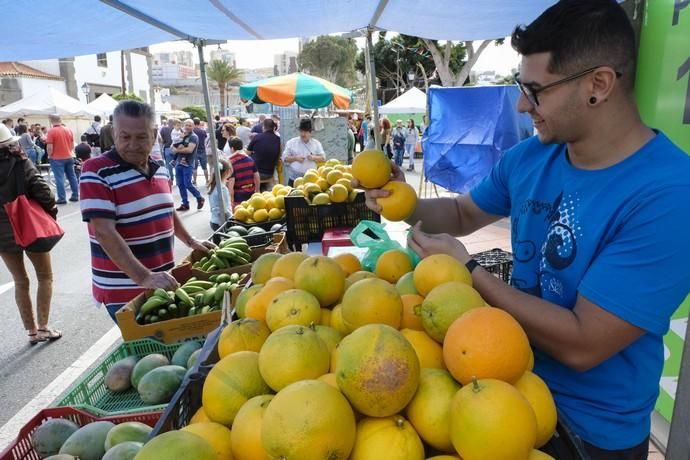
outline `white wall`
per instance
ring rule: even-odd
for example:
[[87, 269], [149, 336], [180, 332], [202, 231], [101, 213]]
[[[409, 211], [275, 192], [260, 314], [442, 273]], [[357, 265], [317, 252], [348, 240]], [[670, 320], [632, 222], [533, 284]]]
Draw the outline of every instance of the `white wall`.
[[119, 51], [107, 52], [107, 67], [98, 67], [96, 54], [80, 56], [75, 57], [74, 65], [75, 67], [75, 76], [78, 92], [78, 97], [83, 103], [87, 102], [85, 96], [81, 90], [81, 86], [85, 83], [95, 83], [120, 87], [121, 85], [121, 63]]
[[[146, 56], [136, 53], [131, 53], [132, 77], [134, 87], [128, 89], [138, 96], [142, 97], [147, 103], [151, 103], [150, 96], [150, 90], [148, 76], [148, 68], [146, 60]], [[140, 94], [140, 91], [144, 91], [145, 95]]]
[[26, 65], [42, 71], [56, 76], [60, 75], [59, 63], [58, 59], [49, 59], [48, 60], [20, 61]]
[[23, 77], [18, 79], [22, 92], [22, 98], [28, 97], [45, 89], [51, 87], [57, 91], [67, 95], [65, 81], [31, 78], [27, 78]]

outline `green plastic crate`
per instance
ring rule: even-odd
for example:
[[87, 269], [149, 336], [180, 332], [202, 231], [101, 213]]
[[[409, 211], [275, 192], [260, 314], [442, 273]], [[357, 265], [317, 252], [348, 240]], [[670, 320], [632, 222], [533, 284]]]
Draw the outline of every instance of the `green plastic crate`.
[[[107, 416], [160, 411], [165, 409], [168, 404], [156, 405], [148, 405], [142, 401], [136, 389], [132, 388], [125, 392], [117, 393], [111, 392], [105, 387], [104, 380], [109, 369], [118, 361], [131, 356], [141, 358], [149, 354], [158, 353], [171, 359], [176, 350], [185, 342], [170, 344], [165, 344], [149, 338], [122, 343], [96, 367], [71, 388], [65, 396], [53, 406], [69, 406], [83, 409], [95, 415], [102, 416]], [[197, 340], [198, 344], [203, 345], [203, 340]]]

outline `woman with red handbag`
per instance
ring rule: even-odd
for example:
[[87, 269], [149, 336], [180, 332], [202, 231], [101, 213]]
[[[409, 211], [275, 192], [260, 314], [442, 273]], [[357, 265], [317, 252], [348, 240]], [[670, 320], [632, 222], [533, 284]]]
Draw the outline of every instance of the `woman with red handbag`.
[[[55, 197], [47, 184], [18, 144], [18, 137], [12, 135], [6, 126], [0, 124], [0, 203], [4, 204], [0, 208], [0, 256], [14, 279], [15, 298], [23, 324], [28, 333], [30, 344], [56, 340], [63, 336], [60, 331], [49, 328], [48, 322], [52, 293], [52, 272], [50, 252], [44, 246], [32, 251], [36, 246], [20, 246], [16, 241], [25, 241], [28, 233], [32, 232], [31, 226], [21, 219], [33, 215], [27, 210], [33, 202], [38, 204], [32, 212], [45, 212], [54, 220], [57, 214]], [[34, 314], [30, 291], [29, 279], [24, 262], [24, 252], [35, 269], [38, 282], [37, 301], [37, 320]], [[16, 213], [25, 213], [17, 219]]]

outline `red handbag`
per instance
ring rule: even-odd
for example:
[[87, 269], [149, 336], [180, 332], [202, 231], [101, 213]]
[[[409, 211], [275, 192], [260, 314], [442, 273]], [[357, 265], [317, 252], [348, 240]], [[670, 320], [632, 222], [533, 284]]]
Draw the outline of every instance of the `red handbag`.
[[64, 231], [57, 221], [44, 210], [38, 202], [26, 196], [25, 191], [25, 181], [24, 172], [20, 162], [16, 162], [14, 167], [18, 194], [14, 200], [3, 205], [13, 230], [15, 241], [17, 245], [29, 252], [49, 252], [64, 235]]

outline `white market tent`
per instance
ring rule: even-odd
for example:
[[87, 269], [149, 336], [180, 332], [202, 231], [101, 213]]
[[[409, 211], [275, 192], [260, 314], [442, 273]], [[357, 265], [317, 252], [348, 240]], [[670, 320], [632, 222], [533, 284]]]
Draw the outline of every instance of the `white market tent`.
[[118, 103], [119, 102], [106, 93], [102, 93], [98, 98], [87, 104], [87, 108], [99, 114], [104, 115], [111, 115]]
[[53, 114], [57, 114], [64, 117], [89, 118], [100, 113], [89, 108], [78, 100], [58, 91], [51, 87], [49, 87], [38, 92], [0, 108], [0, 117], [26, 117], [47, 116]]
[[427, 97], [425, 93], [416, 87], [412, 87], [411, 89], [379, 108], [379, 113], [385, 114], [398, 113], [426, 113]]
[[[557, 0], [438, 0], [421, 2], [417, 0], [358, 0], [354, 9], [352, 0], [299, 0], [283, 1], [271, 0], [258, 9], [255, 3], [230, 0], [197, 0], [192, 4], [187, 0], [32, 0], [32, 9], [42, 13], [32, 16], [31, 33], [26, 33], [25, 23], [18, 20], [4, 22], [3, 31], [8, 37], [22, 37], [21, 46], [7, 46], [0, 48], [0, 61], [14, 61], [66, 57], [147, 46], [160, 42], [183, 39], [194, 43], [203, 57], [202, 46], [233, 40], [255, 40], [302, 37], [357, 31], [368, 38], [367, 43], [371, 48], [371, 31], [387, 30], [425, 38], [443, 40], [474, 40], [500, 38], [509, 35], [516, 25], [529, 23]], [[686, 458], [690, 448], [690, 412], [683, 394], [690, 394], [690, 378], [681, 371], [674, 415], [667, 451], [668, 458]], [[9, 18], [20, 18], [26, 15], [26, 2], [4, 2], [3, 15]], [[200, 66], [207, 111], [213, 127], [203, 59]], [[80, 17], [78, 33], [71, 27], [55, 27], [62, 17], [68, 22]], [[690, 328], [681, 367], [690, 369]], [[214, 136], [210, 136], [212, 155], [217, 156]], [[374, 72], [369, 71], [371, 86], [375, 86]], [[377, 108], [374, 104], [374, 122], [378, 119]]]

